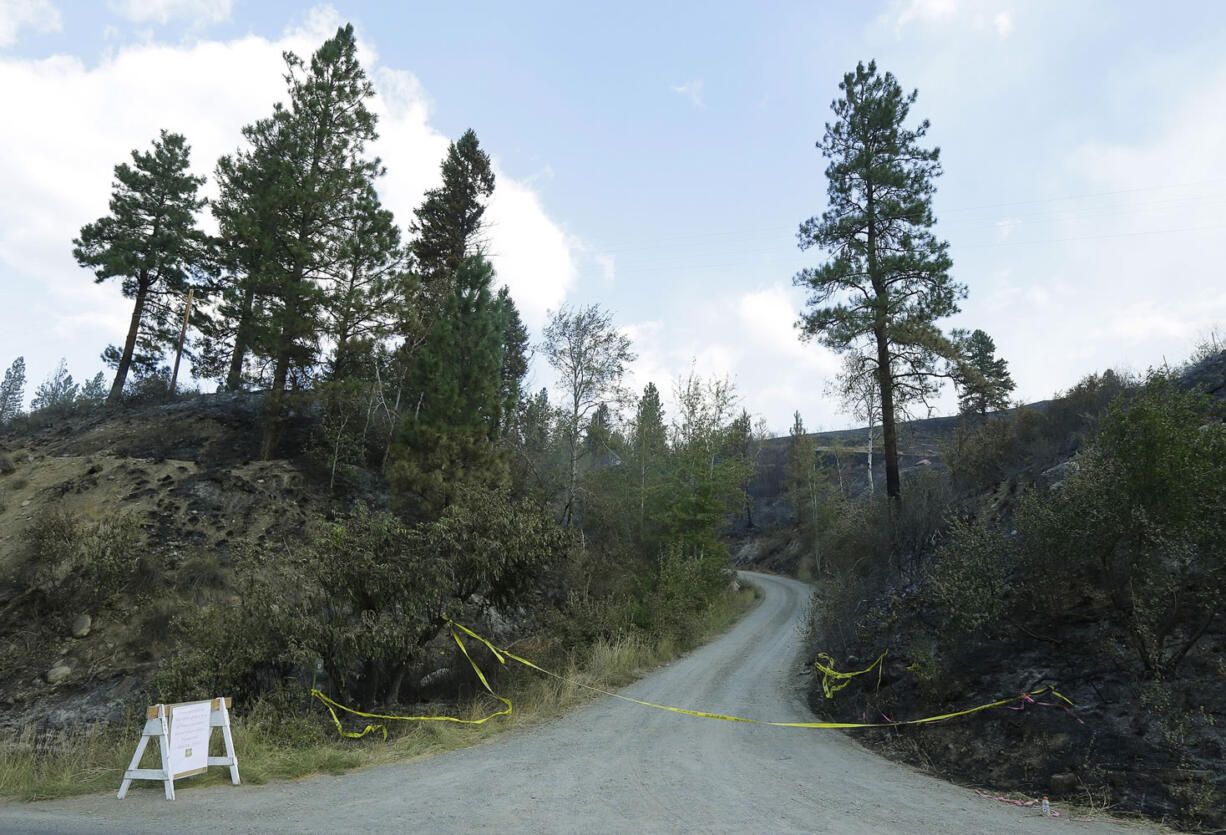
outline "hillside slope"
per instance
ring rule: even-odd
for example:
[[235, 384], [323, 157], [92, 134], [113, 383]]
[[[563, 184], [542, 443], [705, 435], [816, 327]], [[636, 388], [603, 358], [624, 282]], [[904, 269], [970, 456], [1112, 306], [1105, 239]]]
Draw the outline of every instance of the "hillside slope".
[[[329, 494], [326, 477], [304, 453], [312, 424], [311, 415], [300, 416], [282, 447], [291, 457], [257, 461], [262, 396], [217, 394], [173, 402], [62, 418], [41, 426], [28, 424], [0, 435], [0, 455], [9, 465], [0, 468], [0, 656], [5, 658], [5, 675], [0, 678], [0, 724], [49, 725], [116, 719], [130, 698], [141, 689], [167, 647], [163, 640], [172, 617], [212, 595], [227, 593], [231, 561], [239, 545], [299, 538], [309, 518], [343, 511], [355, 497]], [[104, 578], [91, 567], [97, 555], [122, 543]], [[84, 581], [116, 586], [112, 595]]]
[[[814, 684], [809, 704], [819, 714], [841, 721], [902, 719], [941, 714], [1052, 685], [1077, 705], [1067, 712], [1055, 697], [1021, 711], [996, 710], [939, 725], [871, 730], [864, 738], [886, 753], [961, 782], [1117, 808], [1190, 826], [1226, 827], [1226, 664], [1226, 622], [1218, 606], [1197, 610], [1197, 589], [1220, 577], [1226, 541], [1203, 542], [1183, 570], [1183, 542], [1166, 548], [1160, 535], [1144, 546], [1123, 542], [1089, 554], [1101, 541], [1091, 539], [1055, 561], [1043, 558], [1042, 536], [1019, 528], [1060, 518], [1050, 545], [1062, 554], [1102, 525], [1057, 501], [1076, 489], [1092, 513], [1094, 496], [1121, 494], [1119, 467], [1135, 466], [1159, 489], [1181, 490], [1173, 465], [1221, 485], [1226, 471], [1208, 475], [1177, 451], [1154, 469], [1143, 451], [1179, 432], [1193, 450], [1222, 432], [1220, 405], [1182, 425], [1170, 424], [1161, 404], [1193, 390], [1226, 401], [1226, 352], [1181, 369], [1169, 389], [1150, 396], [1151, 417], [1120, 423], [1147, 386], [1107, 375], [1090, 378], [1066, 396], [964, 428], [954, 418], [919, 423], [937, 449], [922, 449], [930, 465], [917, 467], [917, 450], [904, 457], [904, 500], [891, 532], [888, 511], [880, 502], [841, 503], [825, 558], [835, 564], [819, 578], [814, 650], [832, 653], [840, 669], [863, 669], [886, 651], [881, 673], [862, 677], [830, 697]], [[756, 487], [761, 524], [739, 549], [744, 561], [787, 571], [812, 552], [782, 495], [782, 470], [787, 438], [773, 444], [774, 473]], [[1093, 448], [1100, 419], [1121, 391], [1124, 397], [1114, 423], [1134, 464], [1095, 464], [1077, 455]], [[1163, 509], [1166, 499], [1141, 493], [1133, 506], [1106, 507], [1131, 525], [1165, 524], [1142, 505], [1152, 498]], [[1157, 673], [1144, 669], [1146, 640], [1171, 663]], [[840, 441], [837, 433], [816, 436], [826, 449]], [[944, 471], [947, 478], [922, 478], [924, 470]], [[1125, 562], [1153, 552], [1152, 564]], [[1186, 535], [1198, 542], [1200, 521]], [[839, 549], [854, 549], [841, 565]], [[1211, 510], [1204, 524], [1219, 525]]]

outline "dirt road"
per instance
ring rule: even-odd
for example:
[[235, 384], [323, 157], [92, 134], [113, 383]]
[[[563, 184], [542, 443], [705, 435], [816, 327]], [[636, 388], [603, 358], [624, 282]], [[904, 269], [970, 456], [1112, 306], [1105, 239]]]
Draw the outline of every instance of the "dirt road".
[[[131, 793], [127, 799], [92, 797], [36, 804], [0, 806], [0, 832], [285, 831], [334, 833], [356, 831], [441, 832], [641, 832], [1024, 833], [1114, 833], [1147, 831], [1134, 826], [1041, 817], [1037, 812], [992, 801], [876, 757], [840, 732], [755, 726], [678, 715], [605, 698], [548, 725], [500, 736], [488, 744], [408, 764], [257, 787], [179, 787], [177, 801], [165, 802], [159, 788]], [[803, 702], [799, 630], [810, 591], [796, 581], [756, 574], [747, 576], [764, 590], [764, 600], [725, 636], [623, 691], [629, 696], [673, 705], [777, 721], [811, 720]]]

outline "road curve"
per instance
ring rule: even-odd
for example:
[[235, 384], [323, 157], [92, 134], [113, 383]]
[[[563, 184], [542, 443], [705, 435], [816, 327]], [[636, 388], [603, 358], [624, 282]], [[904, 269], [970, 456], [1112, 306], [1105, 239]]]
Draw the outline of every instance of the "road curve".
[[[159, 789], [133, 792], [123, 801], [100, 796], [0, 806], [0, 832], [348, 832], [352, 831], [648, 833], [652, 832], [1013, 833], [1049, 833], [1058, 825], [1079, 833], [1143, 832], [1142, 827], [1106, 822], [1077, 823], [1040, 817], [1036, 812], [993, 801], [875, 756], [839, 731], [767, 727], [690, 717], [603, 698], [548, 724], [502, 735], [483, 745], [410, 763], [260, 786], [179, 787], [176, 802], [165, 802]], [[792, 580], [760, 574], [743, 574], [763, 590], [763, 600], [726, 635], [622, 691], [636, 698], [707, 711], [778, 721], [809, 721], [800, 674], [801, 629], [810, 587]]]

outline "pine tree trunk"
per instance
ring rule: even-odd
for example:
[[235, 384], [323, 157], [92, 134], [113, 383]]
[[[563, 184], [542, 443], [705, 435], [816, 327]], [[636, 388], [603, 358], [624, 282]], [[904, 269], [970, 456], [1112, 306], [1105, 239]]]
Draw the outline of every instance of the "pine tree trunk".
[[277, 356], [272, 387], [268, 395], [265, 425], [261, 448], [262, 460], [270, 460], [280, 439], [283, 419], [283, 395], [288, 374], [289, 354], [287, 347], [282, 349]]
[[866, 190], [866, 213], [868, 217], [866, 255], [869, 277], [876, 295], [876, 319], [873, 330], [876, 339], [878, 383], [881, 390], [881, 408], [887, 497], [894, 500], [900, 499], [901, 491], [894, 410], [892, 368], [887, 331], [887, 319], [889, 299], [889, 289], [879, 272], [876, 250], [877, 236], [873, 187], [870, 183]]
[[244, 291], [239, 321], [236, 330], [234, 347], [225, 385], [226, 391], [237, 391], [241, 389], [242, 383], [242, 372], [250, 335], [250, 322], [254, 299], [254, 288], [250, 286], [248, 278], [248, 286]]
[[901, 495], [898, 453], [894, 410], [892, 378], [890, 371], [888, 345], [883, 327], [877, 330], [878, 367], [878, 378], [881, 389], [882, 425], [883, 435], [883, 451], [886, 473], [886, 494], [891, 499], [899, 499]]
[[875, 431], [875, 426], [870, 412], [870, 417], [868, 425], [867, 451], [866, 455], [867, 461], [867, 471], [870, 496], [874, 489], [873, 466], [873, 447]]
[[129, 330], [117, 369], [116, 376], [107, 400], [108, 405], [116, 405], [120, 402], [126, 378], [130, 367], [148, 293], [150, 283], [146, 271], [142, 271], [137, 278], [138, 284]]

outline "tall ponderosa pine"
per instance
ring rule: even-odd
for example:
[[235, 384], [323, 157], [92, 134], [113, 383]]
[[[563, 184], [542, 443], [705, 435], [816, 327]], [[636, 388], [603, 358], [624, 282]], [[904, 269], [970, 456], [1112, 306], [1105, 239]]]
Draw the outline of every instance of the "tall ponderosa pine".
[[123, 294], [134, 301], [128, 334], [122, 349], [111, 349], [103, 356], [115, 365], [116, 373], [108, 398], [109, 404], [119, 402], [128, 373], [135, 360], [144, 372], [152, 371], [178, 334], [179, 300], [189, 287], [193, 274], [206, 258], [206, 236], [196, 227], [196, 213], [206, 202], [196, 195], [205, 178], [189, 174], [189, 149], [183, 136], [163, 130], [150, 152], [132, 151], [132, 164], [117, 164], [109, 215], [82, 227], [72, 251], [79, 265], [93, 269], [97, 282], [119, 276]]
[[959, 402], [962, 413], [984, 416], [990, 410], [1006, 409], [1009, 405], [1009, 396], [1015, 387], [1005, 360], [995, 357], [995, 341], [983, 330], [977, 329], [958, 344], [964, 355], [955, 376], [955, 382], [959, 389]]
[[799, 325], [804, 335], [840, 352], [851, 349], [867, 336], [873, 348], [865, 357], [873, 366], [879, 384], [887, 495], [900, 497], [896, 408], [900, 388], [921, 396], [931, 387], [940, 357], [951, 358], [956, 351], [934, 322], [958, 311], [958, 300], [965, 296], [965, 288], [951, 280], [948, 245], [932, 235], [934, 179], [941, 173], [938, 148], [927, 149], [918, 144], [929, 128], [926, 120], [913, 130], [902, 126], [918, 94], [905, 95], [892, 74], [879, 75], [874, 61], [846, 74], [840, 88], [844, 95], [832, 103], [836, 121], [827, 124], [818, 148], [828, 160], [828, 208], [822, 215], [803, 222], [797, 236], [801, 248], [820, 247], [832, 259], [820, 267], [802, 270], [793, 281], [810, 291]]
[[341, 245], [341, 253], [325, 295], [325, 331], [335, 345], [328, 375], [334, 381], [356, 374], [369, 375], [361, 366], [364, 358], [369, 359], [369, 341], [381, 339], [390, 333], [400, 305], [404, 303], [407, 278], [405, 252], [400, 243], [400, 233], [391, 212], [382, 208], [373, 186], [358, 196], [349, 218], [347, 233]]
[[205, 324], [200, 370], [207, 376], [217, 378], [225, 390], [236, 391], [243, 387], [254, 336], [254, 325], [265, 263], [271, 264], [276, 241], [271, 233], [277, 221], [276, 181], [279, 175], [280, 153], [275, 119], [266, 119], [242, 128], [250, 147], [219, 159], [215, 174], [220, 194], [210, 205], [219, 228], [218, 262], [221, 272], [214, 315]]
[[21, 414], [24, 403], [26, 379], [25, 363], [24, 357], [18, 356], [5, 373], [3, 381], [0, 385], [0, 425], [7, 423]]
[[[234, 260], [247, 271], [244, 278], [253, 285], [237, 293], [239, 315], [243, 316], [248, 293], [252, 304], [249, 320], [239, 322], [235, 330], [250, 342], [237, 341], [235, 352], [247, 350], [265, 359], [271, 367], [269, 407], [262, 448], [265, 457], [271, 457], [279, 437], [283, 394], [293, 376], [306, 377], [316, 365], [325, 318], [326, 287], [344, 270], [358, 216], [368, 215], [371, 185], [382, 169], [378, 159], [365, 157], [365, 145], [376, 138], [375, 117], [366, 105], [374, 90], [357, 58], [353, 27], [347, 24], [315, 52], [308, 65], [291, 52], [285, 53], [289, 106], [276, 105], [272, 116], [243, 129], [251, 148], [234, 160], [218, 165], [224, 202], [223, 236], [229, 226], [240, 249]], [[236, 194], [225, 191], [234, 182]]]

